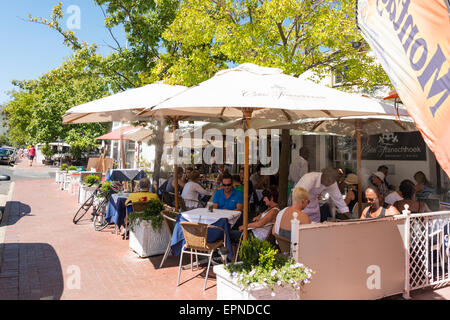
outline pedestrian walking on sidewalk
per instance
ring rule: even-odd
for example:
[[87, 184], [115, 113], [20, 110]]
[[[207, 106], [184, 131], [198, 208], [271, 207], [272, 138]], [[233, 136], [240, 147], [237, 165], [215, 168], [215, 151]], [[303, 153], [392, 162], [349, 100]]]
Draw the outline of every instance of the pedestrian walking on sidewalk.
[[28, 156], [29, 162], [29, 166], [33, 166], [32, 165], [35, 155], [35, 151], [36, 153], [34, 146], [32, 145], [28, 150]]

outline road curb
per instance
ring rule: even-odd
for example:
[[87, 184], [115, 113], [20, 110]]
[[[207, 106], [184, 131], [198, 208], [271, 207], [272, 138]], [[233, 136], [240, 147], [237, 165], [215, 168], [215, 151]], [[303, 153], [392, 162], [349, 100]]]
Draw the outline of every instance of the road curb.
[[2, 266], [3, 252], [4, 248], [4, 244], [6, 236], [7, 222], [9, 219], [10, 210], [11, 206], [10, 204], [12, 199], [13, 194], [15, 185], [15, 182], [12, 182], [10, 185], [9, 191], [7, 196], [6, 201], [4, 212], [0, 225], [0, 271], [1, 273]]

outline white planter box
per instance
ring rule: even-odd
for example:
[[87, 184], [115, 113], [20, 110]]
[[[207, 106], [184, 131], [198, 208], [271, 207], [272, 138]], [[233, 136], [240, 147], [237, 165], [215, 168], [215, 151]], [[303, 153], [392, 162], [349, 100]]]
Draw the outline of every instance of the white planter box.
[[96, 190], [97, 186], [88, 187], [86, 186], [80, 185], [79, 190], [79, 195], [78, 202], [81, 204], [83, 204], [93, 193]]
[[55, 180], [57, 184], [58, 182], [58, 184], [62, 182], [64, 178], [64, 173], [67, 173], [64, 171], [56, 171]]
[[160, 231], [154, 231], [151, 222], [144, 221], [140, 221], [134, 225], [133, 230], [130, 230], [129, 237], [129, 247], [141, 257], [146, 257], [156, 255], [164, 254], [166, 250], [168, 244], [171, 238], [167, 227], [164, 222]]
[[[300, 300], [300, 295], [299, 290], [295, 290], [291, 287], [286, 285], [285, 287], [275, 286], [273, 291], [268, 287], [258, 284], [252, 284], [246, 289], [239, 285], [236, 280], [233, 280], [229, 272], [225, 270], [224, 265], [216, 265], [212, 268], [216, 275], [217, 283], [217, 300]], [[276, 294], [272, 297], [272, 292]]]

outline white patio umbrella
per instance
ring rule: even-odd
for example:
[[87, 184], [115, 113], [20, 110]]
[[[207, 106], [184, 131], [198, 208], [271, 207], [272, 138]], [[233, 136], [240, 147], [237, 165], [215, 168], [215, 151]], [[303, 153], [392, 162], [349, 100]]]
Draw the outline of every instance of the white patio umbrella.
[[[234, 68], [220, 71], [213, 77], [171, 98], [151, 109], [145, 111], [140, 114], [167, 117], [178, 120], [197, 120], [214, 119], [220, 121], [229, 118], [245, 118], [245, 129], [249, 127], [251, 118], [263, 118], [281, 121], [290, 121], [314, 117], [327, 117], [334, 118], [344, 116], [385, 114], [389, 105], [353, 94], [343, 92], [308, 81], [282, 74], [282, 69], [262, 67], [252, 64], [246, 63]], [[247, 239], [248, 209], [249, 145], [248, 136], [245, 141], [244, 192], [244, 239]]]
[[150, 108], [155, 105], [174, 95], [187, 89], [183, 86], [174, 86], [161, 83], [155, 83], [132, 89], [76, 106], [68, 110], [63, 116], [63, 124], [102, 122], [111, 122], [116, 121], [125, 122], [143, 120], [137, 114], [146, 108]]
[[[155, 83], [132, 89], [76, 106], [70, 109], [63, 115], [62, 120], [63, 124], [89, 123], [96, 122], [111, 122], [115, 121], [126, 122], [142, 120], [138, 113], [157, 104], [174, 95], [187, 89], [183, 86], [173, 86], [161, 83]], [[121, 167], [125, 167], [124, 152], [124, 146], [123, 139], [120, 139], [121, 153]]]

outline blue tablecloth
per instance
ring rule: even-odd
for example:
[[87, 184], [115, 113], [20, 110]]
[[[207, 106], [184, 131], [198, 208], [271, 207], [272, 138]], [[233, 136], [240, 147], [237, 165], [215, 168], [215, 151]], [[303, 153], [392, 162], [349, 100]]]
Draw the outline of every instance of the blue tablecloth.
[[[177, 256], [181, 255], [181, 250], [185, 243], [184, 237], [180, 223], [180, 222], [187, 221], [180, 213], [177, 217], [171, 240], [171, 249], [173, 253]], [[231, 261], [233, 257], [233, 251], [230, 237], [229, 232], [229, 226], [227, 218], [221, 218], [211, 225], [220, 227], [224, 229], [226, 234], [226, 242], [225, 246], [229, 249], [228, 260]], [[219, 240], [223, 240], [223, 234], [220, 230], [214, 229], [209, 229], [207, 242], [214, 242]]]
[[126, 181], [139, 180], [147, 176], [146, 172], [144, 170], [132, 169], [112, 169], [107, 171], [106, 177], [106, 181]]
[[112, 194], [108, 202], [107, 210], [106, 215], [106, 221], [111, 224], [112, 223], [116, 224], [119, 227], [123, 225], [124, 225], [124, 219], [126, 215], [126, 211], [127, 209], [125, 205], [126, 200], [128, 199], [128, 195], [121, 196], [118, 194]]

